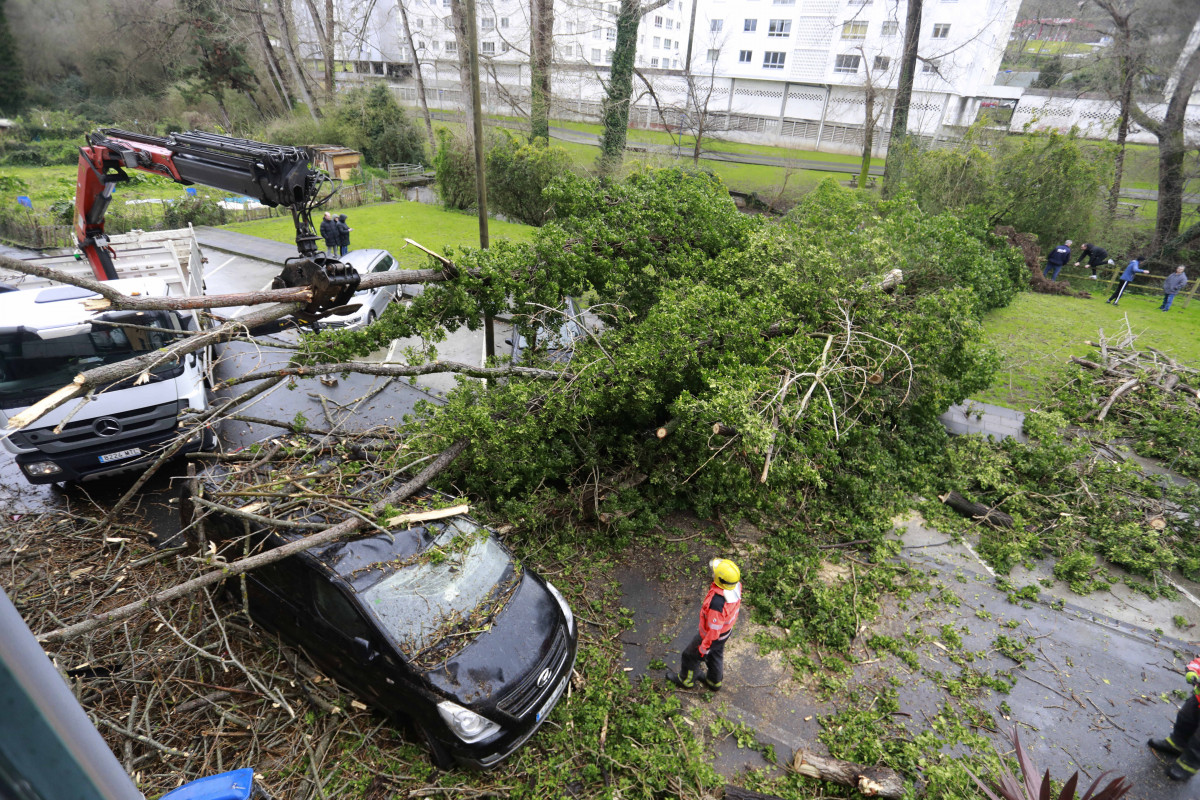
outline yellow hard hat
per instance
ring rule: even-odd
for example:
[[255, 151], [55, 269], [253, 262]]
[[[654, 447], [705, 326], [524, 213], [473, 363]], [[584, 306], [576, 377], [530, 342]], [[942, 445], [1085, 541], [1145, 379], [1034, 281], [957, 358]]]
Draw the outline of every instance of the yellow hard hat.
[[730, 589], [734, 588], [740, 581], [741, 576], [738, 566], [731, 560], [720, 558], [715, 558], [710, 561], [710, 566], [712, 570], [714, 582], [723, 588]]

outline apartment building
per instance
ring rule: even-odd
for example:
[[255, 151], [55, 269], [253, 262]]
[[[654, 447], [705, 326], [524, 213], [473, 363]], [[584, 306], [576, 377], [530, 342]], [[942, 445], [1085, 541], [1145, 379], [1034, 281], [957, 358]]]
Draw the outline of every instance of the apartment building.
[[[814, 143], [829, 149], [852, 151], [862, 141], [866, 91], [870, 86], [884, 112], [876, 120], [881, 132], [889, 126], [888, 114], [898, 75], [907, 5], [903, 0], [670, 0], [641, 19], [636, 62], [643, 77], [636, 79], [631, 125], [658, 126], [695, 115], [698, 95], [715, 120], [710, 127], [747, 140]], [[910, 129], [928, 136], [973, 122], [981, 109], [1009, 101], [1013, 90], [993, 84], [1021, 0], [925, 0]], [[388, 78], [404, 102], [417, 102], [412, 72], [419, 64], [431, 107], [456, 108], [464, 104], [458, 73], [458, 53], [450, 16], [450, 0], [404, 0], [416, 52], [410, 52], [396, 1], [338, 0], [336, 55], [343, 81], [373, 75]], [[598, 118], [616, 38], [617, 3], [600, 0], [558, 0], [555, 4], [554, 115], [587, 119]], [[486, 112], [509, 113], [529, 108], [529, 0], [478, 0], [476, 8]], [[303, 58], [319, 61], [322, 51], [304, 3], [296, 2], [294, 15]], [[689, 80], [685, 70], [689, 44], [692, 56]]]

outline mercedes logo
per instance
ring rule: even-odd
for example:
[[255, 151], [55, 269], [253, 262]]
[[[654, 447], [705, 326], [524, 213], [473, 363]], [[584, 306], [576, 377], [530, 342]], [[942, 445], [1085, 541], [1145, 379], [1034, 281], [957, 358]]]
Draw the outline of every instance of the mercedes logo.
[[99, 436], [108, 437], [118, 434], [122, 431], [122, 425], [118, 419], [110, 417], [103, 417], [96, 420], [93, 424], [93, 429]]
[[536, 682], [537, 687], [541, 688], [547, 685], [551, 677], [551, 670], [548, 668], [542, 671], [539, 675]]

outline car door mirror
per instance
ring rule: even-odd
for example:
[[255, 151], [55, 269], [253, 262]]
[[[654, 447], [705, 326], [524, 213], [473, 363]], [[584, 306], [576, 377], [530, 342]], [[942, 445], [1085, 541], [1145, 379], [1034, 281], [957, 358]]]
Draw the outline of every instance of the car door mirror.
[[375, 649], [367, 639], [360, 637], [355, 637], [353, 641], [359, 656], [367, 662], [372, 662], [379, 656], [379, 652]]

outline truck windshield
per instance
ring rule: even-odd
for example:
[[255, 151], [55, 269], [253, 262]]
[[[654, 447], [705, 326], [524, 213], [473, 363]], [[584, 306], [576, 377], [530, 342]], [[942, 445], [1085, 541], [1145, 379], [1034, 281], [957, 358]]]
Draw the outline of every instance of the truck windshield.
[[[0, 401], [7, 407], [35, 402], [51, 392], [70, 383], [78, 373], [101, 366], [116, 363], [167, 346], [177, 338], [169, 333], [180, 329], [177, 317], [165, 311], [115, 312], [102, 315], [66, 335], [43, 338], [35, 331], [25, 328], [0, 330]], [[158, 365], [150, 371], [153, 377], [163, 378], [174, 377], [181, 368], [177, 360]]]
[[[435, 650], [438, 662], [475, 637], [506, 601], [518, 577], [511, 558], [487, 531], [466, 520], [456, 519], [446, 525], [430, 547], [360, 594], [365, 605], [372, 610], [409, 660], [421, 662]], [[453, 633], [454, 648], [438, 647]]]

